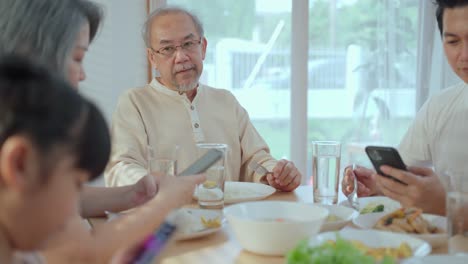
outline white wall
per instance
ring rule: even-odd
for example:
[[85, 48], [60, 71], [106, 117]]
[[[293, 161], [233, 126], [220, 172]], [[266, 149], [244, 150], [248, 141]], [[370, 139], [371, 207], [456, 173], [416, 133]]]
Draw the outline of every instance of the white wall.
[[110, 120], [119, 96], [122, 92], [130, 88], [146, 84], [147, 80], [147, 63], [143, 41], [141, 37], [141, 27], [146, 17], [146, 0], [96, 0], [95, 1], [103, 6], [105, 13], [104, 24], [101, 28], [95, 40], [91, 45], [84, 62], [87, 79], [80, 84], [80, 91], [84, 94], [92, 98], [97, 103], [104, 113], [107, 119]]
[[[141, 36], [141, 28], [146, 16], [146, 0], [93, 0], [97, 3], [101, 4], [104, 9], [105, 15], [104, 22], [97, 36], [91, 46], [85, 58], [84, 63], [87, 79], [80, 84], [80, 92], [95, 101], [104, 113], [109, 123], [121, 93], [130, 88], [146, 84], [147, 80], [147, 62], [145, 52], [144, 43]], [[103, 176], [90, 183], [93, 185], [104, 185]]]

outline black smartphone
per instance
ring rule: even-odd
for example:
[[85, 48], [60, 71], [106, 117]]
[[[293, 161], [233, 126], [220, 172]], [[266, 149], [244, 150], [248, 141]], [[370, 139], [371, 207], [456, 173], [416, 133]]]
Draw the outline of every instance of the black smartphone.
[[178, 175], [181, 176], [185, 176], [190, 175], [199, 174], [204, 172], [216, 162], [224, 156], [223, 152], [219, 150], [215, 149], [209, 149], [205, 154], [186, 169]]
[[365, 150], [377, 173], [383, 176], [388, 177], [400, 183], [405, 184], [399, 180], [389, 175], [384, 174], [380, 169], [381, 166], [384, 165], [390, 166], [402, 170], [407, 170], [407, 168], [398, 152], [395, 148], [391, 147], [375, 146], [366, 146]]

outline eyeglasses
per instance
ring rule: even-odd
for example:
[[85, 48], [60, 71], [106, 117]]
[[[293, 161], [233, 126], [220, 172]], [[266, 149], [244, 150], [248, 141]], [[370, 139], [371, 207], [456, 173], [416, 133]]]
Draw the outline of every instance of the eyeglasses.
[[184, 51], [195, 51], [197, 47], [201, 44], [201, 38], [198, 40], [189, 40], [184, 42], [180, 45], [172, 45], [163, 47], [157, 50], [154, 50], [151, 46], [150, 48], [153, 52], [166, 56], [172, 56], [176, 51], [179, 47]]

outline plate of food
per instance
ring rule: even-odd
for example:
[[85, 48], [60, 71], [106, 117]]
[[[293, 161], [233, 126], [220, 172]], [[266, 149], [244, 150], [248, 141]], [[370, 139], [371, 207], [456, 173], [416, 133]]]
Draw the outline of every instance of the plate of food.
[[401, 208], [389, 213], [378, 213], [361, 215], [353, 220], [353, 223], [357, 226], [364, 229], [375, 229], [385, 231], [400, 233], [404, 233], [424, 240], [431, 244], [434, 248], [445, 244], [447, 240], [447, 236], [445, 231], [447, 224], [446, 217], [428, 214], [423, 214], [421, 209], [413, 208]]
[[[225, 182], [224, 191], [224, 203], [229, 204], [242, 202], [249, 201], [261, 200], [271, 195], [276, 192], [276, 189], [268, 185], [259, 183], [245, 182], [233, 182], [229, 181]], [[195, 191], [194, 198], [197, 199], [197, 191]]]
[[341, 229], [349, 223], [356, 217], [360, 214], [357, 211], [351, 208], [344, 206], [339, 205], [335, 205], [315, 204], [329, 210], [329, 214], [325, 221], [322, 225], [320, 232], [332, 231], [336, 231]]
[[404, 264], [438, 264], [442, 263], [453, 264], [464, 264], [468, 263], [468, 256], [464, 255], [430, 255], [432, 256], [418, 257], [414, 257], [406, 260], [401, 263]]
[[287, 264], [314, 263], [333, 263], [337, 264], [354, 263], [370, 264], [377, 263], [397, 263], [402, 259], [415, 256], [420, 257], [428, 255], [431, 251], [431, 246], [423, 240], [406, 235], [380, 231], [368, 230], [358, 230], [349, 228], [336, 232], [328, 232], [322, 233], [312, 238], [308, 241], [304, 241], [287, 254]]
[[[382, 212], [391, 212], [399, 208], [401, 208], [401, 204], [399, 202], [384, 196], [372, 196], [370, 197], [362, 197], [358, 198], [359, 206], [359, 213], [362, 214]], [[349, 203], [346, 199], [339, 204], [344, 206], [351, 207]]]
[[222, 211], [217, 210], [197, 209], [183, 208], [178, 211], [175, 222], [177, 228], [174, 236], [176, 240], [187, 240], [196, 238], [208, 235], [217, 232], [221, 229], [224, 224], [225, 220], [223, 216]]

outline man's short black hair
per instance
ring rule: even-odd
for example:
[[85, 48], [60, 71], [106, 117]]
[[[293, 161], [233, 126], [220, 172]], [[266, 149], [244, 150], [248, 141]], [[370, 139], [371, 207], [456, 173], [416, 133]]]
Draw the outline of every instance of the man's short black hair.
[[436, 13], [436, 17], [438, 25], [439, 30], [441, 35], [443, 34], [443, 18], [444, 12], [446, 8], [454, 8], [463, 7], [467, 5], [468, 5], [468, 0], [435, 0], [435, 5], [437, 6]]
[[[76, 167], [90, 172], [92, 178], [101, 174], [108, 160], [110, 152], [110, 137], [108, 128], [104, 118], [96, 106], [81, 96], [64, 80], [42, 67], [16, 56], [0, 57], [0, 148], [8, 138], [15, 135], [21, 135], [29, 138], [45, 159], [54, 147], [62, 146], [77, 158]], [[45, 177], [42, 181], [47, 181]]]

